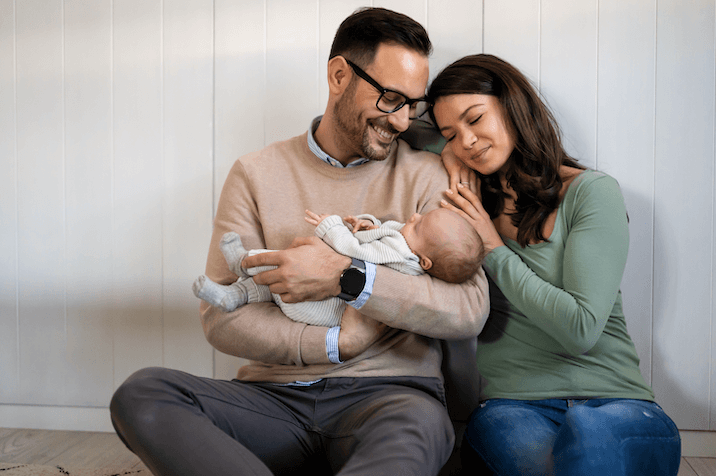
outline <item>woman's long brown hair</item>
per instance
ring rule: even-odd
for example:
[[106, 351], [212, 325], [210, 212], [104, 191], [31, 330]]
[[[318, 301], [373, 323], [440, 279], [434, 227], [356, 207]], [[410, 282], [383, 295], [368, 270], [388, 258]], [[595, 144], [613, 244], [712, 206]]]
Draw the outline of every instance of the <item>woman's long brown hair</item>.
[[[505, 176], [508, 186], [516, 193], [515, 212], [511, 214], [512, 224], [518, 228], [517, 241], [523, 247], [532, 242], [547, 241], [543, 233], [544, 224], [550, 214], [558, 207], [562, 181], [559, 173], [561, 165], [585, 169], [567, 154], [561, 142], [559, 127], [552, 114], [539, 97], [535, 89], [526, 77], [512, 65], [492, 55], [479, 54], [467, 56], [446, 67], [433, 81], [428, 91], [428, 98], [434, 104], [438, 98], [459, 94], [478, 94], [496, 96], [503, 109], [507, 127], [511, 127], [515, 138], [515, 147], [508, 161]], [[503, 212], [506, 195], [497, 173], [487, 176], [478, 173], [481, 183], [482, 204], [493, 219]], [[432, 120], [437, 123], [431, 110]]]

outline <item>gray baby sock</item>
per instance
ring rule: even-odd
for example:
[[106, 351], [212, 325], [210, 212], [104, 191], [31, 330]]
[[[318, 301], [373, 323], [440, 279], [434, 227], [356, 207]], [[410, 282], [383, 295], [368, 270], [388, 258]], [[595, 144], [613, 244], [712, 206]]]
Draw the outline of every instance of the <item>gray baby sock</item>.
[[247, 254], [247, 250], [243, 246], [240, 236], [234, 232], [229, 232], [224, 234], [221, 240], [220, 245], [221, 250], [228, 264], [231, 271], [240, 277], [247, 277], [249, 276], [241, 266], [243, 261]]
[[272, 300], [272, 296], [268, 286], [262, 285], [257, 285], [252, 278], [247, 279], [241, 279], [229, 285], [225, 286], [225, 292], [223, 297], [220, 302], [219, 307], [228, 312], [233, 310], [248, 303], [263, 302], [268, 302]]
[[204, 275], [200, 275], [194, 282], [192, 288], [195, 296], [216, 307], [220, 307], [225, 311], [231, 311], [235, 309], [239, 306], [246, 303], [248, 295], [245, 287], [235, 286], [237, 283], [230, 285], [219, 285]]

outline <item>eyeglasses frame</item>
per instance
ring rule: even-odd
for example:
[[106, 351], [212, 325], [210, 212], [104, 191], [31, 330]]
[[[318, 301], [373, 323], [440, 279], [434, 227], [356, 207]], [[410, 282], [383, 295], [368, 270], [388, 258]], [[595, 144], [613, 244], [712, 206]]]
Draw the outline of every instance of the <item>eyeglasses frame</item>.
[[[415, 117], [409, 117], [410, 120], [418, 119], [428, 111], [431, 105], [425, 96], [421, 98], [415, 99], [409, 98], [404, 94], [400, 92], [386, 88], [381, 85], [356, 64], [344, 57], [344, 58], [347, 63], [358, 76], [367, 82], [377, 90], [380, 94], [376, 103], [376, 108], [380, 111], [387, 114], [395, 113], [396, 112], [406, 105], [410, 106], [415, 103], [420, 102], [425, 102], [428, 106], [424, 112]], [[391, 111], [384, 110], [378, 105], [383, 97], [387, 93], [394, 93], [406, 99], [402, 104]]]

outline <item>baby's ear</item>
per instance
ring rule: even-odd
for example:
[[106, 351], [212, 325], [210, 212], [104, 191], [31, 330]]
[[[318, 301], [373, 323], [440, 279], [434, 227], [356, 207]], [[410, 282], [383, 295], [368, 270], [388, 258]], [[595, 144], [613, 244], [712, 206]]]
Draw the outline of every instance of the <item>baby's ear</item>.
[[431, 260], [431, 259], [426, 256], [419, 256], [420, 262], [420, 266], [426, 271], [432, 268], [433, 264]]

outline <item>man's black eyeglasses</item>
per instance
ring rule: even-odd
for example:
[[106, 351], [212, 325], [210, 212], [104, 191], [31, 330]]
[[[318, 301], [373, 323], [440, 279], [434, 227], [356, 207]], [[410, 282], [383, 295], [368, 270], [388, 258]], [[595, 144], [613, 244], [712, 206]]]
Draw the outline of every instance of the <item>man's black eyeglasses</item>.
[[388, 113], [393, 113], [399, 110], [407, 104], [409, 108], [409, 119], [416, 119], [423, 115], [429, 109], [430, 104], [425, 98], [415, 99], [408, 98], [403, 94], [383, 87], [358, 66], [346, 58], [345, 59], [357, 75], [374, 87], [380, 94], [376, 106], [381, 112]]

